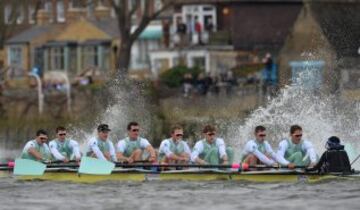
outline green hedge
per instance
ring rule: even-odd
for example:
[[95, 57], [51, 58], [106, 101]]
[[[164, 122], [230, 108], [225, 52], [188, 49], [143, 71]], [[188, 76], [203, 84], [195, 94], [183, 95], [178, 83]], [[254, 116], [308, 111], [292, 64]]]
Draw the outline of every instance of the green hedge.
[[182, 81], [185, 74], [190, 72], [195, 79], [203, 70], [197, 67], [191, 68], [189, 68], [185, 66], [176, 66], [160, 74], [160, 81], [165, 84], [169, 87], [174, 88], [181, 86]]

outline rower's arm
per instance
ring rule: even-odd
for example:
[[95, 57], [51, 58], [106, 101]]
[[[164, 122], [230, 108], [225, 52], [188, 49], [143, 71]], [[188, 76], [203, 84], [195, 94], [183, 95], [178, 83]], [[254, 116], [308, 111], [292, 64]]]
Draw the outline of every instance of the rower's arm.
[[97, 145], [98, 144], [92, 144], [91, 147], [91, 149], [98, 159], [104, 160], [108, 160], [106, 158]]
[[317, 155], [313, 146], [311, 142], [307, 141], [305, 141], [304, 144], [305, 150], [306, 152], [309, 156], [311, 164], [314, 164], [315, 165], [317, 161]]
[[50, 144], [50, 149], [51, 153], [55, 158], [57, 160], [61, 160], [61, 161], [65, 160], [65, 158], [57, 149], [56, 143], [52, 142]]
[[202, 146], [201, 142], [197, 142], [194, 147], [193, 152], [191, 154], [191, 161], [198, 164], [205, 164], [205, 161], [200, 158], [199, 157], [200, 153], [201, 154], [203, 150], [203, 144]]
[[159, 149], [159, 153], [165, 154], [165, 156], [169, 158], [173, 158], [174, 156], [171, 150], [170, 151], [170, 146], [168, 142], [166, 140], [162, 142], [161, 143]]
[[77, 142], [74, 140], [70, 140], [70, 144], [72, 148], [74, 156], [75, 156], [76, 160], [80, 160], [81, 158], [80, 146], [79, 146], [78, 142]]
[[283, 141], [279, 143], [279, 147], [278, 151], [276, 155], [277, 158], [276, 159], [281, 165], [286, 166], [290, 164], [291, 163], [284, 158], [287, 147], [288, 146], [286, 141]]
[[228, 158], [226, 152], [226, 146], [224, 140], [219, 138], [218, 140], [217, 138], [217, 145], [219, 149], [219, 154], [221, 159], [225, 161], [227, 161]]
[[29, 148], [28, 151], [28, 153], [35, 157], [37, 160], [42, 160], [43, 158], [41, 154], [34, 149], [36, 148]]
[[274, 161], [270, 159], [265, 155], [257, 149], [255, 149], [255, 151], [253, 153], [261, 162], [269, 166], [270, 166], [276, 163], [274, 162], [276, 161]]
[[110, 156], [112, 161], [116, 162], [117, 160], [117, 156], [115, 150], [115, 148], [112, 142], [109, 142], [109, 150]]
[[154, 148], [150, 145], [149, 145], [145, 148], [146, 150], [147, 151], [148, 151], [150, 155], [150, 158], [155, 160], [156, 158], [156, 154]]
[[118, 160], [121, 161], [128, 161], [128, 158], [124, 156], [125, 148], [126, 145], [124, 140], [120, 140], [117, 145], [116, 155]]

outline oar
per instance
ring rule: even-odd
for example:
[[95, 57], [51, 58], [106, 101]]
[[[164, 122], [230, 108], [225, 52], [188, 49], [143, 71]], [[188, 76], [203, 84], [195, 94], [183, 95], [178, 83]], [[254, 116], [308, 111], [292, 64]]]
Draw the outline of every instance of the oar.
[[[247, 168], [252, 169], [291, 169], [287, 166], [273, 166], [261, 165], [258, 165], [254, 166], [250, 166]], [[295, 166], [294, 169], [302, 169], [307, 168], [306, 166]]]
[[46, 165], [40, 162], [32, 160], [26, 159], [16, 159], [15, 162], [14, 173], [13, 171], [14, 175], [29, 175], [38, 176], [43, 175], [46, 169]]
[[109, 175], [115, 167], [115, 163], [109, 162], [111, 161], [102, 160], [94, 158], [88, 157], [82, 157], [78, 173], [83, 174], [103, 175]]
[[360, 158], [360, 154], [351, 162], [351, 166], [352, 165]]
[[15, 164], [15, 162], [13, 161], [9, 161], [8, 163], [4, 163], [0, 164], [0, 167], [4, 167], [13, 168]]
[[[219, 165], [221, 164], [213, 165], [207, 165], [187, 164], [131, 164], [115, 163], [116, 167], [130, 168], [145, 167], [149, 167], [154, 168], [158, 170], [163, 167], [184, 168], [205, 168], [212, 169], [210, 168], [225, 169], [235, 169], [238, 171], [247, 171], [250, 169], [290, 169], [286, 166], [277, 166], [279, 167], [273, 166], [260, 165], [254, 166], [250, 166], [246, 163], [238, 164], [237, 163], [228, 165]], [[295, 166], [294, 169], [306, 169], [306, 166]]]

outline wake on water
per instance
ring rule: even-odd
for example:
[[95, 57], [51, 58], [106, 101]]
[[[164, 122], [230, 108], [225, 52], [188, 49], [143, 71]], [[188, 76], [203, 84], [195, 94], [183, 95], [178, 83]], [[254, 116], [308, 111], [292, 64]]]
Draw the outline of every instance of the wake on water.
[[[280, 140], [289, 137], [289, 129], [291, 125], [296, 124], [300, 125], [303, 129], [304, 139], [308, 139], [313, 143], [317, 150], [319, 156], [325, 149], [325, 143], [328, 137], [335, 135], [339, 137], [346, 145], [349, 155], [350, 161], [354, 160], [357, 155], [359, 150], [358, 138], [360, 137], [360, 132], [359, 128], [360, 122], [360, 102], [352, 103], [342, 101], [339, 96], [326, 94], [322, 91], [311, 89], [305, 84], [307, 76], [305, 71], [292, 85], [288, 86], [281, 90], [277, 97], [270, 99], [264, 107], [260, 107], [251, 114], [242, 125], [233, 125], [229, 136], [233, 145], [239, 150], [249, 138], [253, 138], [254, 127], [258, 125], [263, 125], [267, 128], [269, 141], [275, 150]], [[360, 168], [360, 161], [355, 164], [355, 168]]]

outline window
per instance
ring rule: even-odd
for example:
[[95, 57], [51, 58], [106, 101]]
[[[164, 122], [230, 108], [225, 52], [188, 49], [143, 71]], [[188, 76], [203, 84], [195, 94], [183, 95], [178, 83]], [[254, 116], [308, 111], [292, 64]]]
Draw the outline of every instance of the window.
[[149, 42], [146, 40], [138, 40], [138, 56], [136, 60], [136, 62], [140, 65], [145, 65], [149, 63], [148, 53], [149, 51]]
[[60, 22], [65, 22], [65, 15], [64, 6], [64, 2], [62, 1], [57, 1], [57, 21]]
[[14, 47], [10, 47], [9, 50], [8, 62], [10, 66], [17, 67], [21, 67], [22, 65], [22, 48], [18, 46], [12, 46]]
[[28, 15], [29, 22], [30, 24], [34, 24], [35, 22], [36, 17], [35, 16], [35, 6], [32, 4], [30, 4], [28, 8], [28, 13], [29, 17]]
[[100, 56], [103, 56], [103, 63], [101, 67], [105, 69], [105, 70], [109, 70], [110, 68], [110, 47], [104, 46], [103, 49], [103, 54]]
[[11, 19], [12, 19], [11, 17], [12, 9], [11, 5], [7, 5], [5, 6], [4, 17], [4, 21], [6, 24], [10, 24], [12, 22]]
[[84, 5], [82, 0], [71, 0], [69, 3], [70, 10], [71, 9], [84, 9]]
[[46, 2], [44, 7], [45, 11], [47, 11], [49, 15], [49, 22], [53, 22], [53, 11], [52, 2]]
[[50, 70], [63, 70], [65, 69], [64, 64], [64, 48], [62, 47], [52, 47], [54, 48], [50, 48], [50, 52], [49, 57], [50, 55]]
[[83, 68], [92, 67], [98, 67], [98, 58], [97, 47], [95, 46], [87, 46], [83, 47]]
[[25, 14], [24, 7], [20, 6], [18, 6], [16, 10], [16, 23], [19, 24], [23, 23], [25, 16], [24, 18]]
[[162, 1], [160, 0], [155, 0], [154, 4], [156, 5], [154, 5], [155, 11], [157, 11], [161, 10], [162, 6]]
[[193, 67], [197, 67], [203, 69], [205, 68], [205, 57], [195, 56], [197, 57], [193, 57]]

